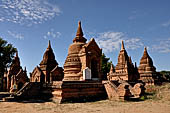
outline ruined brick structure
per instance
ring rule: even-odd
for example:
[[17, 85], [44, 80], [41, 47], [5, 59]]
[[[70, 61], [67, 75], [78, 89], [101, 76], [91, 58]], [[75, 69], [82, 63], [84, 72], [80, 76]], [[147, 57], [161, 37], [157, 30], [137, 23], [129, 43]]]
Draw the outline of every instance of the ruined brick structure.
[[12, 63], [8, 71], [6, 73], [5, 71], [4, 78], [4, 89], [3, 87], [4, 91], [6, 91], [13, 92], [18, 90], [21, 89], [24, 84], [28, 81], [29, 81], [28, 76], [27, 78], [26, 67], [24, 71], [20, 65], [20, 60], [18, 56], [18, 52], [16, 52], [16, 55], [13, 61], [12, 62]]
[[55, 56], [51, 47], [50, 41], [49, 40], [48, 46], [43, 56], [43, 60], [41, 61], [39, 65], [41, 65], [36, 67], [35, 68], [31, 74], [30, 75], [30, 82], [34, 82], [49, 83], [53, 81], [60, 81], [62, 80], [64, 75], [63, 74], [63, 70], [60, 66], [59, 68], [57, 61], [55, 60]]
[[110, 71], [107, 76], [109, 80], [124, 80], [130, 82], [134, 81], [134, 82], [138, 80], [142, 80], [146, 85], [154, 85], [154, 81], [156, 74], [156, 69], [153, 65], [153, 62], [147, 51], [146, 47], [145, 47], [143, 55], [140, 61], [140, 64], [138, 68], [135, 62], [135, 67], [132, 62], [131, 57], [129, 57], [125, 49], [123, 41], [122, 40], [122, 44], [120, 52], [118, 58], [118, 62], [116, 66], [114, 68], [112, 64]]
[[[140, 61], [140, 64], [138, 68], [135, 62], [135, 67], [132, 62], [131, 57], [129, 57], [125, 49], [123, 41], [122, 40], [122, 44], [120, 52], [118, 58], [118, 62], [116, 66], [114, 67], [112, 63], [110, 70], [110, 71], [107, 75], [108, 81], [105, 81], [104, 84], [106, 90], [108, 95], [109, 99], [112, 100], [128, 99], [132, 97], [133, 98], [138, 98], [144, 94], [145, 89], [149, 85], [153, 85], [155, 84], [156, 76], [156, 69], [153, 65], [153, 62], [147, 51], [146, 47], [145, 47], [143, 55]], [[145, 84], [145, 88], [144, 87]]]
[[114, 69], [113, 65], [111, 65], [111, 68], [109, 73], [108, 74], [108, 79], [111, 80], [120, 80], [118, 79], [129, 81], [135, 81], [139, 78], [139, 74], [138, 76], [136, 65], [134, 66], [132, 62], [131, 57], [129, 57], [125, 49], [123, 41], [122, 40], [122, 44], [120, 52], [119, 51], [118, 62]]

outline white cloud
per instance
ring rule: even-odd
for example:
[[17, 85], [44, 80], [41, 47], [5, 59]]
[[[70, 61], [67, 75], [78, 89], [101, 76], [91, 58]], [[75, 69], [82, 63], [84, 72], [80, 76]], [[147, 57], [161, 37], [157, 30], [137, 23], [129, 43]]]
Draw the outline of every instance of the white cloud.
[[9, 35], [13, 37], [13, 38], [20, 39], [20, 40], [25, 38], [24, 37], [22, 34], [9, 31], [7, 31]]
[[27, 25], [29, 26], [33, 24], [38, 24], [51, 19], [56, 16], [58, 16], [61, 12], [58, 6], [55, 5], [48, 2], [48, 0], [2, 0], [0, 6], [0, 21], [7, 21], [15, 23], [18, 23], [22, 25]]
[[169, 53], [170, 51], [170, 38], [166, 39], [168, 40], [163, 40], [159, 41], [159, 44], [156, 44], [151, 47], [151, 50], [156, 51], [162, 53]]
[[133, 20], [137, 18], [139, 16], [137, 12], [138, 11], [132, 11], [130, 16], [128, 18], [129, 20]]
[[104, 52], [111, 52], [115, 50], [120, 50], [121, 42], [123, 39], [125, 42], [125, 46], [127, 49], [131, 49], [133, 50], [139, 48], [143, 46], [143, 44], [140, 39], [141, 38], [126, 38], [124, 33], [120, 32], [106, 32], [102, 33], [98, 33], [98, 35], [96, 39], [96, 40], [101, 48], [102, 48]]
[[133, 20], [143, 17], [147, 15], [147, 12], [143, 12], [135, 10], [131, 12], [130, 13], [130, 14], [128, 18], [128, 20], [134, 21]]
[[162, 24], [162, 26], [166, 27], [170, 26], [170, 20]]
[[143, 43], [142, 43], [140, 38], [129, 38], [131, 39], [126, 39], [125, 42], [126, 48], [129, 49], [134, 50], [143, 46]]
[[44, 37], [45, 39], [53, 37], [51, 38], [58, 38], [62, 35], [60, 34], [62, 33], [54, 31], [54, 29], [50, 29], [50, 31], [48, 31]]
[[120, 32], [103, 32], [105, 33], [100, 33], [98, 34], [98, 38], [96, 40], [101, 48], [102, 48], [104, 52], [112, 52], [114, 50], [119, 49], [120, 44], [123, 39], [122, 36], [123, 38], [123, 34]]
[[4, 21], [3, 18], [0, 18], [0, 22], [3, 22]]

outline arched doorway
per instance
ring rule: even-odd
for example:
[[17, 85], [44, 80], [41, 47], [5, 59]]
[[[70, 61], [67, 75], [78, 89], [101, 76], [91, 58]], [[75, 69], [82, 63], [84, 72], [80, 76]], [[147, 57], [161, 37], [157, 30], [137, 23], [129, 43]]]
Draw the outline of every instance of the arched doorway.
[[91, 61], [91, 70], [92, 78], [99, 78], [98, 73], [99, 75], [98, 70], [98, 64], [97, 60], [93, 59]]
[[19, 82], [18, 86], [18, 90], [20, 90], [23, 86], [24, 84], [21, 82]]

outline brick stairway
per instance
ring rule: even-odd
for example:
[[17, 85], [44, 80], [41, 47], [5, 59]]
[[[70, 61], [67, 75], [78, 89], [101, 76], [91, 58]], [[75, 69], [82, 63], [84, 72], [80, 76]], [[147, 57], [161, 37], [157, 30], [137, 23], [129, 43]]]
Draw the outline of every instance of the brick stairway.
[[15, 93], [11, 94], [6, 97], [2, 98], [3, 101], [17, 101], [23, 99], [21, 100], [25, 99], [29, 99], [37, 97], [39, 95], [41, 86], [41, 83], [35, 82], [26, 82], [22, 88], [18, 91]]

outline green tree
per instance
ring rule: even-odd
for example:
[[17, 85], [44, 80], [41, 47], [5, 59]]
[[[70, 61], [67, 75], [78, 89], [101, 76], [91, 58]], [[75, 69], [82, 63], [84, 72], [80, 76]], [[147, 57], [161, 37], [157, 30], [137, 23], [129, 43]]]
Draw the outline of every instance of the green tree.
[[107, 58], [104, 53], [103, 53], [101, 57], [102, 61], [102, 66], [101, 70], [103, 74], [103, 79], [107, 79], [107, 74], [110, 70], [110, 69], [112, 62], [108, 60], [110, 60], [110, 58]]
[[165, 81], [166, 81], [170, 82], [170, 71], [164, 71], [166, 70], [160, 72], [160, 74], [164, 77]]
[[17, 49], [13, 47], [13, 45], [8, 43], [7, 41], [2, 39], [1, 37], [0, 39], [0, 85], [2, 83], [2, 79], [5, 71], [10, 65], [14, 56], [15, 52], [16, 54]]

